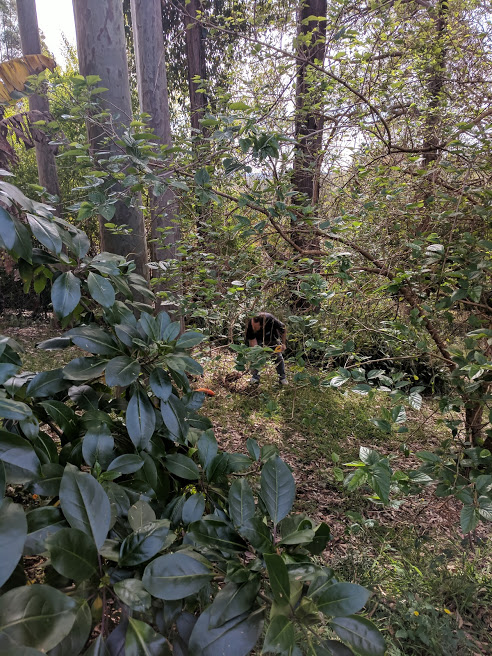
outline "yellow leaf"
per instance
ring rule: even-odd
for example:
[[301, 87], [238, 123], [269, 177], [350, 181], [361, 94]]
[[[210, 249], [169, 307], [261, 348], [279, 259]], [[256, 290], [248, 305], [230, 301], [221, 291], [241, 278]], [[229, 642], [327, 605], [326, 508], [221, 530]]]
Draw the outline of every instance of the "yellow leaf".
[[27, 55], [21, 58], [12, 59], [0, 64], [0, 104], [7, 104], [16, 100], [22, 95], [25, 90], [25, 85], [29, 76], [41, 73], [44, 69], [54, 70], [56, 63], [52, 58], [39, 54]]

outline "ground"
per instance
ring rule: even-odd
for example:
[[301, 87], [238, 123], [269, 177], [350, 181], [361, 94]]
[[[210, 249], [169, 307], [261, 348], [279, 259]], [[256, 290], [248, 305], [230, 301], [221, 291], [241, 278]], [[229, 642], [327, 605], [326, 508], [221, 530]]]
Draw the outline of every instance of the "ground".
[[[216, 396], [207, 399], [203, 412], [212, 420], [217, 439], [225, 450], [245, 453], [247, 438], [254, 437], [261, 446], [268, 443], [277, 445], [284, 460], [291, 466], [297, 485], [296, 510], [330, 525], [332, 538], [323, 557], [341, 579], [360, 583], [375, 591], [367, 607], [368, 614], [387, 635], [390, 656], [411, 655], [469, 656], [492, 653], [492, 567], [489, 525], [481, 525], [472, 537], [463, 537], [459, 529], [459, 505], [452, 499], [435, 499], [432, 489], [407, 499], [398, 508], [387, 508], [374, 504], [367, 491], [347, 492], [337, 472], [349, 470], [343, 464], [358, 458], [359, 446], [370, 447], [390, 456], [393, 470], [418, 464], [414, 456], [405, 457], [400, 448], [404, 440], [411, 454], [423, 449], [433, 449], [445, 436], [445, 427], [436, 420], [435, 400], [427, 399], [421, 411], [410, 414], [409, 431], [406, 435], [385, 435], [369, 421], [376, 413], [374, 402], [354, 393], [345, 393], [329, 388], [301, 387], [292, 383], [286, 388], [278, 388], [274, 370], [267, 371], [258, 387], [248, 385], [249, 375], [235, 371], [233, 354], [226, 348], [209, 347], [197, 354], [206, 372], [193, 386], [211, 388]], [[46, 323], [35, 324], [14, 318], [0, 325], [0, 332], [14, 338], [24, 346], [26, 367], [33, 371], [60, 366], [79, 354], [77, 349], [55, 352], [37, 351], [35, 344], [59, 332]]]

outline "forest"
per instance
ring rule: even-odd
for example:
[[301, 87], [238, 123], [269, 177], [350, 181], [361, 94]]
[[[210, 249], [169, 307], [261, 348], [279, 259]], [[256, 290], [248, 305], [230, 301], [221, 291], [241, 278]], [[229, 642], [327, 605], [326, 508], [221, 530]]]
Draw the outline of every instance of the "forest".
[[[0, 656], [249, 656], [481, 656], [492, 652], [492, 8], [483, 0], [71, 0], [77, 42], [63, 37], [63, 61], [56, 61], [39, 26], [35, 0], [0, 0]], [[263, 312], [274, 316], [279, 333], [268, 340]]]

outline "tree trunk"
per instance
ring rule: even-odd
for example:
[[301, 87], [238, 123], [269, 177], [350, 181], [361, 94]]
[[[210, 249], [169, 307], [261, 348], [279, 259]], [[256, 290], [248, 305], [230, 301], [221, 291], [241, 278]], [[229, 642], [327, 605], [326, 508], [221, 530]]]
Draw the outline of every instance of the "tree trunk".
[[206, 79], [206, 64], [205, 51], [202, 30], [202, 26], [197, 22], [197, 13], [200, 9], [200, 0], [191, 0], [184, 4], [184, 18], [187, 62], [191, 120], [191, 125], [194, 130], [204, 132], [200, 125], [200, 119], [204, 116], [207, 103], [206, 94], [198, 91], [200, 83], [193, 80], [197, 78]]
[[[41, 47], [37, 17], [35, 0], [17, 0], [17, 7], [18, 21], [23, 55], [36, 54], [41, 54]], [[35, 143], [35, 148], [38, 172], [39, 182], [50, 194], [60, 197], [60, 190], [56, 166], [55, 155], [47, 136], [43, 141]], [[44, 96], [34, 94], [29, 96], [29, 105], [30, 111], [36, 110], [49, 115], [49, 100]]]
[[[113, 127], [117, 135], [121, 135], [124, 129], [132, 120], [132, 113], [122, 4], [120, 0], [73, 0], [79, 67], [81, 75], [100, 75], [102, 85], [109, 90], [100, 95], [102, 106], [113, 116]], [[122, 202], [118, 202], [113, 222], [118, 225], [129, 226], [130, 234], [112, 234], [104, 225], [106, 221], [102, 216], [99, 220], [102, 250], [126, 256], [132, 256], [138, 273], [148, 278], [145, 227], [142, 212], [134, 207], [128, 207]], [[88, 132], [93, 156], [102, 148], [114, 155], [121, 152], [111, 139], [107, 144], [102, 128], [91, 121], [88, 125]]]
[[[131, 0], [131, 11], [140, 109], [151, 116], [149, 124], [161, 145], [172, 147], [172, 141], [168, 97], [161, 8], [160, 0]], [[158, 197], [150, 196], [151, 212], [151, 229], [152, 239], [159, 242], [153, 242], [151, 249], [152, 259], [157, 262], [176, 258], [179, 229], [177, 222], [177, 200], [172, 188], [168, 187], [164, 194]], [[167, 163], [171, 166], [173, 158], [169, 157]], [[162, 177], [165, 182], [166, 173]]]
[[[295, 149], [292, 179], [293, 187], [297, 192], [296, 205], [315, 205], [319, 198], [319, 180], [322, 155], [323, 121], [321, 104], [322, 96], [317, 79], [319, 74], [310, 67], [308, 63], [323, 63], [325, 54], [326, 20], [316, 20], [321, 17], [325, 18], [327, 11], [327, 0], [306, 0], [299, 9], [298, 20], [298, 28], [296, 98], [295, 135], [297, 144]], [[298, 234], [293, 225], [293, 237], [296, 244], [304, 248], [315, 247], [316, 239], [312, 236]]]

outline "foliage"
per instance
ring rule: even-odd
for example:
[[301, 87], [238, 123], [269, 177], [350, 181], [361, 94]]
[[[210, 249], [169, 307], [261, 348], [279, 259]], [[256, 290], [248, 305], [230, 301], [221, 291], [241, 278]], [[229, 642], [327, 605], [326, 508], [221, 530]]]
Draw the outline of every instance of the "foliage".
[[[50, 283], [53, 308], [66, 332], [39, 344], [40, 349], [55, 350], [74, 345], [89, 354], [74, 359], [62, 368], [35, 373], [23, 372], [19, 345], [7, 337], [1, 339], [0, 448], [2, 491], [16, 486], [32, 496], [34, 507], [27, 512], [6, 495], [0, 508], [3, 561], [0, 570], [0, 648], [9, 653], [81, 653], [94, 627], [100, 625], [100, 633], [86, 653], [103, 654], [106, 646], [128, 654], [169, 653], [209, 654], [226, 652], [232, 642], [237, 656], [251, 652], [267, 622], [262, 651], [280, 654], [307, 654], [336, 653], [343, 647], [326, 633], [338, 636], [359, 654], [384, 654], [384, 639], [370, 621], [356, 614], [366, 603], [371, 593], [357, 584], [338, 582], [332, 571], [313, 557], [323, 551], [331, 535], [327, 524], [316, 525], [305, 515], [291, 514], [296, 491], [293, 475], [274, 449], [248, 440], [248, 455], [220, 451], [209, 422], [199, 411], [205, 394], [193, 391], [187, 374], [200, 375], [202, 368], [186, 351], [203, 340], [200, 333], [186, 332], [163, 311], [154, 317], [151, 305], [134, 299], [135, 293], [152, 303], [153, 297], [142, 278], [133, 273], [133, 263], [109, 253], [88, 257], [89, 242], [85, 233], [52, 214], [50, 207], [28, 199], [14, 185], [1, 181], [2, 198], [9, 208], [0, 210], [0, 237], [3, 247], [17, 260], [24, 279], [42, 287]], [[26, 562], [21, 556], [38, 556], [45, 576], [26, 586]], [[110, 632], [118, 616], [108, 609], [121, 608], [120, 624]]]

